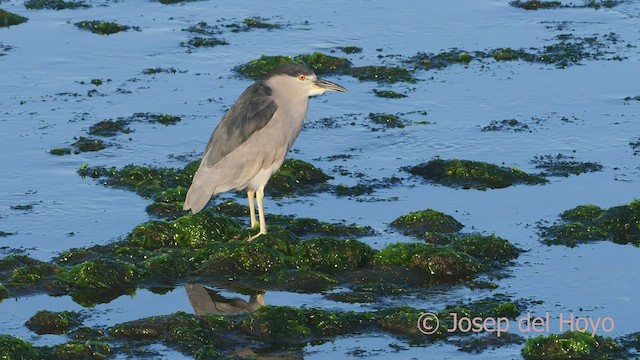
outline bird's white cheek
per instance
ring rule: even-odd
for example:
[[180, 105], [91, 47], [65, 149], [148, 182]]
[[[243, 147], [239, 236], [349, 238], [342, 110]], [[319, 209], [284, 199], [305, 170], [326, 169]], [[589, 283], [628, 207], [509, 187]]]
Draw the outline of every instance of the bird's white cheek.
[[326, 90], [327, 89], [317, 88], [312, 88], [309, 92], [308, 96], [313, 96], [323, 94]]

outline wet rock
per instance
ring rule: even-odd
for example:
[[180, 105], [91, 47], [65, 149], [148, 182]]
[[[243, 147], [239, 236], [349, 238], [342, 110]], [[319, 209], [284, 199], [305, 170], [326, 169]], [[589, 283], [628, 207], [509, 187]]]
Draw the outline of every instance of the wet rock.
[[447, 186], [457, 188], [485, 190], [488, 189], [503, 188], [518, 184], [536, 185], [548, 182], [545, 178], [539, 175], [535, 175], [529, 174], [515, 168], [509, 168], [483, 162], [475, 161], [454, 159], [450, 160], [436, 159], [418, 165], [404, 168], [402, 169], [414, 175], [418, 175], [430, 181]]
[[422, 236], [427, 232], [446, 233], [452, 233], [457, 232], [462, 229], [464, 225], [451, 216], [436, 210], [430, 209], [413, 212], [399, 217], [390, 223], [390, 226], [400, 231], [405, 235]]
[[8, 27], [18, 25], [27, 21], [29, 20], [27, 18], [10, 12], [2, 9], [0, 9], [0, 27]]
[[173, 314], [162, 316], [155, 316], [127, 322], [119, 324], [109, 328], [109, 332], [114, 338], [140, 340], [147, 340], [162, 339], [176, 329], [183, 328], [200, 328], [200, 319], [194, 315], [181, 312], [177, 312]]
[[0, 358], [7, 359], [13, 359], [36, 360], [42, 358], [41, 353], [30, 343], [9, 335], [0, 334]]
[[79, 313], [71, 311], [54, 312], [46, 310], [36, 312], [26, 323], [27, 328], [39, 335], [48, 334], [64, 334], [81, 324], [81, 317]]
[[595, 359], [620, 358], [623, 356], [620, 345], [616, 341], [609, 337], [603, 337], [599, 335], [591, 336], [590, 334], [577, 331], [568, 331], [562, 334], [539, 335], [526, 341], [522, 354], [525, 359], [574, 358]]
[[75, 1], [53, 0], [29, 0], [24, 2], [25, 7], [30, 10], [38, 10], [45, 9], [56, 10], [73, 9], [88, 8], [92, 6], [87, 4], [83, 1]]
[[594, 162], [585, 162], [574, 160], [576, 157], [559, 154], [555, 155], [544, 155], [536, 156], [531, 162], [536, 166], [534, 167], [543, 171], [540, 175], [547, 176], [558, 176], [567, 177], [571, 175], [579, 175], [583, 173], [596, 172], [601, 171], [603, 167], [601, 164]]
[[304, 64], [313, 69], [318, 75], [333, 74], [343, 74], [348, 71], [352, 65], [350, 61], [345, 58], [330, 56], [332, 55], [327, 55], [320, 52], [315, 52], [310, 54], [304, 54], [294, 57], [294, 61]]
[[430, 275], [426, 272], [420, 269], [413, 267], [394, 265], [380, 265], [376, 266], [358, 269], [346, 272], [340, 275], [340, 278], [351, 284], [361, 284], [365, 286], [372, 286], [380, 284], [389, 285], [394, 285], [408, 287], [419, 287], [429, 285]]
[[640, 200], [634, 200], [626, 205], [616, 206], [605, 210], [593, 205], [582, 205], [564, 212], [560, 215], [561, 221], [551, 226], [539, 226], [540, 234], [546, 244], [562, 245], [573, 247], [581, 243], [606, 240], [612, 241], [619, 244], [632, 244], [640, 247]]

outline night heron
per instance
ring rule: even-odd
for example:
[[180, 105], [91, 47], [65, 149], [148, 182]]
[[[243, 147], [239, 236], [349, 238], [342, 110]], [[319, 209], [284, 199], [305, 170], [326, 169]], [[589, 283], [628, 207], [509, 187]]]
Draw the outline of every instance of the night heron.
[[256, 82], [245, 90], [233, 106], [226, 112], [212, 134], [203, 154], [200, 166], [195, 174], [184, 204], [184, 210], [190, 210], [195, 214], [204, 208], [213, 195], [231, 190], [247, 189], [250, 209], [250, 224], [253, 229], [257, 224], [255, 213], [254, 196], [257, 201], [260, 230], [250, 240], [267, 233], [263, 203], [264, 189], [271, 176], [280, 168], [289, 150], [299, 134], [307, 113], [309, 96], [318, 95], [328, 91], [348, 92], [342, 86], [318, 78], [310, 68], [296, 63], [288, 63], [277, 67], [267, 74], [265, 78]]

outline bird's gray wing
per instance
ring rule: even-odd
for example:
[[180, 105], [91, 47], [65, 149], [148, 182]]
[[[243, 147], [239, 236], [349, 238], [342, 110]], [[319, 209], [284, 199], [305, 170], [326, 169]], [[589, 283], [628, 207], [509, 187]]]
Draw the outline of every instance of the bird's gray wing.
[[277, 109], [277, 104], [273, 101], [271, 88], [262, 81], [258, 81], [245, 90], [233, 106], [227, 111], [214, 131], [204, 152], [202, 160], [202, 166], [212, 167], [224, 157], [246, 141], [252, 134], [261, 129], [270, 121]]

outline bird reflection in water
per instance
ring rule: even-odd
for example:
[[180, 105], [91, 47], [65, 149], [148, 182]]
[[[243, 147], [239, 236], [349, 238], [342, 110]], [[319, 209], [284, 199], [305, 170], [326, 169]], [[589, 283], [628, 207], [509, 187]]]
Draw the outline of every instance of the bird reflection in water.
[[248, 314], [256, 310], [260, 307], [265, 305], [264, 298], [264, 292], [260, 292], [250, 295], [249, 302], [238, 297], [230, 298], [223, 296], [217, 291], [206, 287], [200, 284], [190, 283], [192, 284], [185, 284], [185, 288], [190, 302], [194, 309], [196, 314], [200, 316], [207, 314], [230, 315]]

